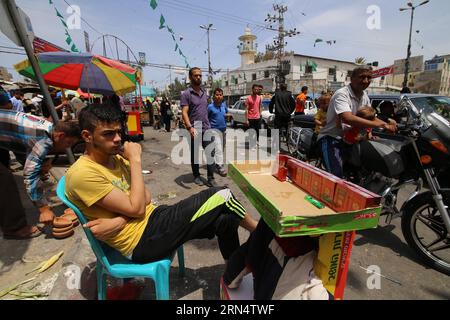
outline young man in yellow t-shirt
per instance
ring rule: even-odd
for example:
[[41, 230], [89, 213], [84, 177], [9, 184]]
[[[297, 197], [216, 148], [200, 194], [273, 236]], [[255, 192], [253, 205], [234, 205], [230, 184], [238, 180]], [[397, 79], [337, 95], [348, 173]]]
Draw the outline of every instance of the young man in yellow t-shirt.
[[120, 115], [114, 109], [99, 105], [93, 105], [83, 109], [79, 119], [82, 136], [86, 144], [86, 152], [68, 171], [66, 177], [66, 194], [69, 200], [81, 210], [89, 221], [85, 227], [89, 227], [96, 238], [103, 241], [133, 261], [140, 263], [155, 261], [168, 256], [182, 244], [190, 239], [211, 238], [217, 235], [222, 256], [226, 261], [239, 244], [237, 229], [240, 225], [251, 231], [255, 229], [256, 223], [247, 213], [228, 188], [211, 188], [171, 206], [162, 206], [156, 207], [152, 204], [150, 191], [145, 187], [142, 174], [141, 155], [142, 150], [139, 144], [126, 142], [122, 149], [121, 136]]

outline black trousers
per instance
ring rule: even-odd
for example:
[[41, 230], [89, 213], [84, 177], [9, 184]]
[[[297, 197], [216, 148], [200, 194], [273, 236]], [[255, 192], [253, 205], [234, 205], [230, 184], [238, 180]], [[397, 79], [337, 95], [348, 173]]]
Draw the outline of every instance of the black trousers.
[[257, 119], [249, 119], [249, 127], [250, 129], [254, 129], [256, 132], [256, 138], [258, 142], [259, 140], [259, 132], [261, 128], [261, 118]]
[[25, 227], [27, 223], [26, 218], [26, 214], [20, 198], [20, 194], [12, 174], [9, 169], [0, 163], [0, 227], [3, 232], [13, 232], [18, 230], [23, 227]]
[[132, 255], [132, 260], [138, 263], [146, 263], [165, 258], [175, 251], [182, 244], [193, 239], [211, 239], [217, 236], [220, 250], [224, 259], [228, 260], [232, 253], [239, 248], [239, 239], [237, 230], [240, 222], [245, 216], [245, 210], [228, 188], [211, 188], [171, 206], [159, 206], [152, 213], [142, 236]]
[[[195, 139], [199, 139], [196, 146], [195, 142], [194, 144], [194, 138], [191, 138], [190, 142], [191, 156], [191, 166], [194, 177], [199, 177], [200, 175], [199, 167], [200, 159], [199, 150], [200, 152], [200, 146], [202, 146], [204, 150], [212, 143], [214, 143], [214, 140], [209, 141], [205, 141], [204, 138], [203, 133], [199, 133], [199, 134]], [[207, 175], [208, 179], [214, 179], [214, 159], [213, 155], [206, 154], [207, 162]]]
[[171, 124], [171, 116], [166, 115], [164, 116], [163, 117], [163, 121], [165, 126], [165, 130], [168, 132], [172, 131], [170, 130]]

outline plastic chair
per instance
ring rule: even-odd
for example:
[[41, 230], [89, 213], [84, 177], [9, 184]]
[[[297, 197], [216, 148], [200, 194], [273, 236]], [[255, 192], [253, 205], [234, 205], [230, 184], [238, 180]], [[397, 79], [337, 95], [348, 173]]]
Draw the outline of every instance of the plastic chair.
[[[98, 300], [106, 300], [106, 275], [121, 279], [139, 277], [151, 278], [155, 282], [156, 296], [157, 300], [169, 300], [169, 272], [171, 263], [174, 255], [155, 262], [143, 264], [137, 264], [121, 255], [118, 251], [101, 242], [96, 239], [88, 228], [83, 228], [97, 259], [96, 269], [98, 293]], [[56, 192], [58, 197], [70, 208], [75, 212], [83, 226], [87, 221], [79, 209], [66, 198], [65, 193], [65, 176], [63, 176], [58, 183]], [[180, 276], [184, 276], [185, 269], [184, 266], [184, 255], [183, 246], [180, 246], [177, 251], [179, 266], [179, 272]]]

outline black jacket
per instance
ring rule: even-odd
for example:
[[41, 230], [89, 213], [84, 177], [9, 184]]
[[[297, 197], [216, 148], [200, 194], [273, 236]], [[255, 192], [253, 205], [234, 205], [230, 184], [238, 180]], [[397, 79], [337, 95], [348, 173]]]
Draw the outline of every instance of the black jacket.
[[[287, 116], [292, 114], [292, 113], [295, 109], [295, 101], [290, 91], [277, 91], [273, 97], [272, 98], [269, 107], [269, 111], [270, 113], [274, 113], [277, 115], [285, 115]], [[275, 105], [275, 112], [273, 112], [274, 107]]]

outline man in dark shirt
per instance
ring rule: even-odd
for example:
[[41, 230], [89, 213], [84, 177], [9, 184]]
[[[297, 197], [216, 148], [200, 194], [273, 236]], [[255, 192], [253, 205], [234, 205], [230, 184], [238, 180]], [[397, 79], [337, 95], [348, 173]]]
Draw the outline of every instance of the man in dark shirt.
[[[291, 92], [287, 90], [287, 85], [283, 83], [280, 86], [280, 90], [276, 92], [274, 96], [273, 96], [269, 105], [269, 113], [275, 113], [275, 117], [274, 122], [275, 129], [281, 129], [285, 130], [285, 134], [287, 134], [288, 126], [290, 120], [296, 104]], [[280, 134], [281, 137], [281, 131]]]
[[[200, 142], [205, 150], [212, 141], [206, 141], [202, 138], [206, 131], [210, 129], [210, 124], [208, 116], [208, 96], [206, 91], [201, 88], [202, 80], [202, 73], [200, 69], [196, 67], [190, 69], [189, 75], [191, 86], [182, 93], [181, 98], [182, 115], [185, 126], [191, 136], [191, 165], [194, 178], [194, 183], [198, 185], [203, 185], [203, 181], [200, 179], [199, 164], [199, 148]], [[216, 187], [217, 185], [214, 179], [214, 159], [210, 154], [206, 154], [207, 162], [207, 172], [208, 180], [207, 185], [211, 187]]]

